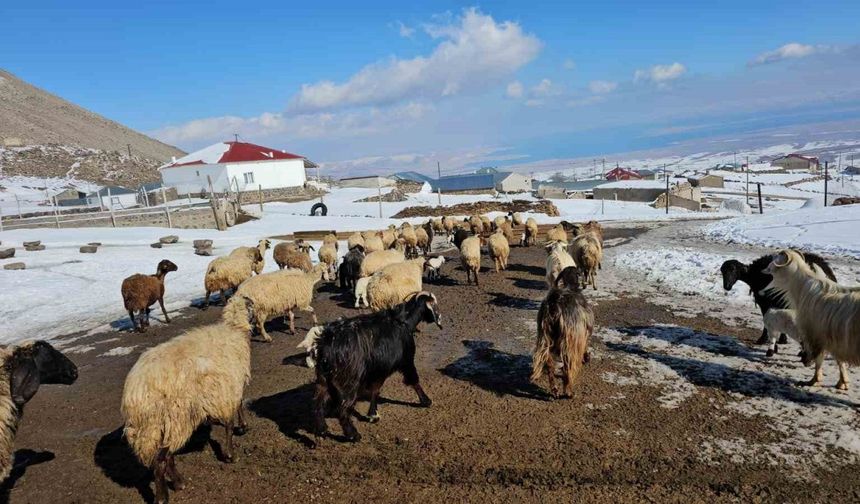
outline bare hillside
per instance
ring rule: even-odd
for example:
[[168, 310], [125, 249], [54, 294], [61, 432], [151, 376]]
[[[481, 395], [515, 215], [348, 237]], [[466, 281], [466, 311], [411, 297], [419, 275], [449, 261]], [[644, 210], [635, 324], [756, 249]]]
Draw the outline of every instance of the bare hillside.
[[181, 150], [153, 139], [97, 114], [93, 113], [23, 81], [4, 70], [0, 70], [0, 166], [4, 175], [27, 175], [45, 177], [62, 177], [70, 175], [95, 182], [129, 184], [158, 179], [156, 168], [164, 162], [183, 154]]

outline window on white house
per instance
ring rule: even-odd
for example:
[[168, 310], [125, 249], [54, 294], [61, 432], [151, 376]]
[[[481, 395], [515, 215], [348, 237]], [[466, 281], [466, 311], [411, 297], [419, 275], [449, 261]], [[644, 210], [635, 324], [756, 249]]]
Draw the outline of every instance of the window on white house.
[[253, 172], [248, 172], [244, 173], [244, 180], [245, 184], [253, 184], [254, 182], [254, 176]]
[[196, 172], [196, 176], [198, 176], [199, 178], [200, 174], [200, 173], [198, 169]]

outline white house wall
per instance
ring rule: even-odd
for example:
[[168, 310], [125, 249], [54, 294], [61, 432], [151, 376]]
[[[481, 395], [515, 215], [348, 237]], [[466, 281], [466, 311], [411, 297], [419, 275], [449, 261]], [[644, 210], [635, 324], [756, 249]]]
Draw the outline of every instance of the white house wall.
[[175, 187], [178, 193], [183, 195], [191, 193], [199, 193], [203, 191], [209, 192], [207, 176], [212, 178], [213, 187], [216, 192], [223, 192], [227, 190], [228, 186], [228, 182], [227, 171], [225, 165], [217, 164], [211, 165], [190, 165], [172, 168], [165, 168], [161, 170], [162, 182], [164, 186], [171, 187]]
[[[282, 160], [238, 163], [225, 165], [231, 182], [235, 179], [234, 191], [238, 185], [239, 191], [246, 191], [257, 190], [261, 185], [263, 189], [273, 189], [289, 187], [302, 187], [306, 181], [306, 176], [303, 159]], [[245, 183], [244, 173], [253, 173], [254, 183]]]

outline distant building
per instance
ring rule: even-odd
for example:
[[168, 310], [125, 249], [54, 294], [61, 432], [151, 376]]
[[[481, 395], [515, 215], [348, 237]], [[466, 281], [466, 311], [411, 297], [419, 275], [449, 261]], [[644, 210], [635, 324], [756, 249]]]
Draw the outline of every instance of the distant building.
[[643, 180], [624, 180], [602, 184], [593, 189], [593, 195], [594, 199], [616, 200], [622, 201], [645, 202], [649, 203], [655, 201], [660, 194], [665, 193], [666, 189], [665, 184], [659, 181]]
[[843, 174], [848, 175], [860, 175], [860, 167], [854, 166], [848, 166], [843, 170]]
[[538, 197], [554, 199], [573, 197], [590, 198], [593, 194], [593, 189], [607, 182], [603, 179], [590, 179], [588, 180], [557, 182], [547, 181], [534, 181], [533, 186], [537, 193]]
[[367, 188], [388, 187], [396, 185], [396, 179], [375, 175], [345, 178], [339, 180], [341, 187], [350, 188]]
[[819, 169], [819, 159], [816, 157], [812, 157], [804, 156], [800, 154], [793, 153], [785, 156], [779, 157], [771, 161], [771, 165], [787, 170], [807, 170], [811, 172], [817, 172]]
[[500, 172], [495, 168], [493, 167], [482, 167], [475, 171], [476, 174], [496, 174]]
[[647, 169], [640, 169], [635, 172], [644, 180], [657, 180], [659, 177], [659, 172], [655, 170]]
[[433, 192], [441, 189], [442, 193], [463, 192], [527, 192], [531, 191], [531, 179], [524, 175], [512, 172], [497, 172], [499, 173], [469, 174], [446, 176], [430, 182]]
[[629, 180], [639, 180], [643, 178], [636, 172], [628, 168], [617, 167], [607, 172], [605, 176], [606, 180], [612, 181]]
[[86, 193], [72, 188], [63, 191], [54, 195], [54, 197], [58, 202], [62, 201], [75, 200], [81, 200], [86, 198]]
[[313, 168], [317, 166], [302, 156], [284, 151], [245, 142], [230, 141], [217, 143], [177, 159], [159, 168], [165, 186], [176, 188], [179, 194], [209, 193], [209, 178], [215, 192], [240, 191], [255, 191], [259, 189], [278, 189], [304, 186], [306, 182], [306, 168]]
[[724, 177], [712, 174], [696, 174], [686, 178], [693, 187], [699, 187], [722, 188], [724, 187]]
[[414, 182], [423, 184], [425, 182], [432, 182], [432, 178], [423, 174], [413, 171], [404, 171], [402, 172], [397, 172], [391, 175], [390, 178], [400, 181], [409, 182]]
[[86, 196], [87, 206], [94, 207], [99, 207], [107, 209], [111, 208], [116, 210], [135, 207], [139, 205], [137, 198], [138, 192], [123, 187], [115, 186], [108, 186]]

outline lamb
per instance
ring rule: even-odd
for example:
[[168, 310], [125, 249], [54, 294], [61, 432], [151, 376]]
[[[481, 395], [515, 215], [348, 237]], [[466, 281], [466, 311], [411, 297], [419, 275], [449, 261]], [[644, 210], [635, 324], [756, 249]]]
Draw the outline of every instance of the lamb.
[[430, 219], [430, 223], [434, 232], [439, 233], [444, 233], [447, 231], [446, 230], [443, 223], [444, 216], [442, 219]]
[[508, 216], [512, 218], [511, 219], [513, 226], [522, 226], [524, 222], [520, 213], [518, 212], [513, 212], [513, 211], [508, 213]]
[[545, 248], [547, 252], [546, 267], [546, 281], [548, 289], [552, 289], [556, 282], [557, 275], [568, 267], [576, 267], [577, 264], [567, 251], [567, 242], [555, 241], [547, 244]]
[[[804, 346], [803, 364], [808, 365], [815, 360], [815, 375], [807, 385], [812, 386], [818, 385], [822, 378], [822, 366], [825, 352], [829, 352], [839, 362], [846, 364], [860, 364], [860, 287], [845, 287], [829, 279], [822, 278], [821, 273], [811, 268], [799, 252], [792, 250], [782, 250], [764, 270], [765, 274], [772, 275], [773, 279], [769, 287], [786, 297], [789, 305], [795, 310], [797, 336]], [[840, 363], [840, 378], [835, 388], [842, 390], [848, 390], [847, 370]]]
[[567, 233], [562, 225], [558, 225], [550, 229], [547, 233], [547, 242], [559, 242], [568, 243], [568, 237]]
[[209, 305], [211, 292], [219, 291], [222, 303], [226, 304], [226, 291], [235, 289], [252, 275], [255, 270], [255, 265], [262, 261], [259, 251], [254, 248], [255, 260], [251, 261], [243, 255], [232, 257], [219, 257], [210, 262], [204, 278], [205, 297], [204, 298], [203, 309], [207, 309]]
[[507, 220], [505, 216], [500, 215], [494, 218], [492, 227], [493, 231], [502, 227], [506, 221]]
[[405, 261], [405, 255], [401, 251], [395, 250], [385, 250], [371, 253], [368, 253], [362, 262], [359, 274], [362, 277], [369, 276], [380, 270], [387, 265]]
[[471, 231], [475, 235], [479, 235], [483, 233], [484, 229], [483, 221], [479, 215], [473, 215], [463, 221], [468, 223]]
[[470, 283], [471, 276], [474, 276], [475, 285], [479, 286], [478, 275], [481, 265], [481, 238], [477, 236], [471, 236], [462, 241], [460, 248], [462, 266], [465, 270], [467, 275], [467, 284]]
[[[159, 262], [155, 275], [134, 274], [123, 280], [121, 287], [121, 292], [125, 308], [128, 312], [134, 331], [145, 332], [149, 324], [150, 307], [157, 301], [161, 307], [166, 323], [171, 323], [164, 304], [164, 281], [167, 273], [178, 270], [177, 266], [172, 262], [166, 259]], [[139, 311], [139, 324], [135, 317], [135, 311]]]
[[[767, 289], [773, 277], [763, 272], [774, 258], [775, 254], [768, 254], [757, 259], [748, 265], [736, 260], [727, 260], [721, 266], [721, 271], [724, 289], [729, 292], [737, 281], [741, 281], [747, 284], [754, 299], [754, 303], [760, 308], [763, 317], [771, 309], [785, 309], [790, 307], [781, 296]], [[808, 265], [818, 267], [832, 281], [836, 281], [835, 275], [827, 261], [820, 256], [812, 253], [801, 253]], [[767, 327], [764, 327], [761, 335], [756, 344], [762, 345], [769, 342]], [[784, 334], [779, 337], [779, 344], [787, 343], [787, 338]]]
[[164, 503], [168, 501], [167, 479], [172, 480], [174, 490], [184, 489], [184, 480], [175, 466], [175, 455], [187, 442], [198, 427], [206, 421], [225, 426], [225, 458], [229, 463], [236, 460], [233, 442], [234, 424], [241, 435], [246, 429], [242, 401], [244, 390], [250, 379], [251, 352], [248, 334], [255, 322], [254, 302], [238, 294], [232, 298], [225, 309], [220, 323], [193, 329], [144, 352], [127, 375], [122, 395], [121, 412], [125, 422], [124, 433], [133, 452], [142, 463], [153, 470], [155, 481], [155, 502]]
[[382, 251], [386, 249], [385, 245], [380, 236], [376, 235], [372, 235], [365, 238], [365, 253], [369, 255], [374, 252]]
[[501, 270], [507, 269], [507, 265], [510, 249], [508, 241], [505, 237], [502, 228], [499, 228], [487, 239], [489, 255], [494, 262], [495, 270], [497, 273]]
[[425, 271], [427, 275], [428, 280], [437, 280], [440, 276], [441, 266], [445, 263], [446, 259], [444, 256], [436, 256], [438, 257], [433, 257], [427, 260], [425, 264]]
[[24, 406], [36, 393], [41, 385], [55, 384], [72, 385], [78, 377], [78, 369], [72, 361], [45, 341], [34, 341], [15, 346], [0, 347], [0, 413], [0, 482], [5, 482], [13, 468], [14, 458], [14, 443], [19, 423], [23, 415]]
[[325, 418], [328, 405], [334, 407], [346, 439], [351, 442], [358, 442], [361, 438], [350, 418], [359, 393], [367, 390], [370, 395], [370, 404], [367, 417], [370, 422], [377, 422], [379, 418], [377, 407], [379, 393], [387, 378], [398, 371], [403, 375], [405, 384], [415, 390], [421, 407], [429, 407], [432, 402], [419, 383], [419, 377], [414, 363], [415, 347], [414, 335], [419, 322], [434, 323], [441, 328], [440, 317], [435, 296], [428, 292], [420, 292], [410, 300], [391, 309], [328, 323], [315, 341], [313, 358], [316, 363], [316, 384], [314, 420], [317, 444], [328, 431]]
[[[255, 261], [254, 270], [255, 274], [260, 274], [264, 268], [265, 260], [264, 262], [266, 251], [271, 247], [271, 242], [267, 239], [263, 239], [258, 242], [258, 247], [241, 246], [235, 249], [229, 254], [230, 257], [245, 256], [251, 261]], [[259, 256], [263, 259], [256, 261], [255, 250], [259, 252]]]
[[320, 263], [325, 264], [327, 271], [327, 275], [331, 277], [335, 275], [337, 270], [336, 266], [338, 257], [337, 256], [337, 248], [329, 242], [321, 246], [318, 252], [318, 256]]
[[355, 308], [361, 308], [362, 303], [366, 307], [370, 306], [368, 302], [367, 291], [368, 286], [372, 276], [359, 278], [355, 283], [354, 297], [355, 299]]
[[385, 249], [390, 248], [397, 238], [397, 234], [395, 232], [396, 228], [394, 225], [390, 225], [388, 229], [381, 231], [381, 238]]
[[408, 298], [422, 290], [422, 276], [425, 260], [421, 258], [388, 265], [372, 275], [367, 287], [367, 299], [372, 310], [377, 311], [391, 308], [403, 302]]
[[537, 317], [537, 335], [533, 357], [531, 381], [537, 383], [545, 374], [553, 397], [558, 399], [559, 391], [555, 383], [556, 361], [561, 360], [561, 372], [564, 397], [572, 397], [572, 385], [582, 365], [589, 360], [587, 348], [594, 326], [594, 316], [587, 300], [580, 290], [581, 281], [575, 267], [567, 267], [558, 276], [557, 282], [550, 290], [540, 306]]
[[492, 223], [488, 216], [484, 215], [480, 215], [479, 217], [480, 217], [482, 224], [483, 230], [487, 232], [491, 230], [492, 228]]
[[344, 257], [339, 270], [339, 276], [341, 288], [352, 290], [355, 288], [355, 283], [360, 276], [361, 264], [365, 257], [363, 246], [359, 245], [354, 245]]
[[596, 275], [599, 265], [602, 261], [603, 250], [599, 239], [597, 233], [593, 232], [586, 232], [575, 237], [571, 244], [572, 251], [571, 255], [583, 274], [583, 288], [589, 283], [596, 291]]
[[[776, 309], [775, 308], [767, 311], [763, 316], [764, 326], [768, 333], [768, 343], [769, 347], [766, 354], [769, 357], [777, 353], [778, 349], [776, 341], [776, 334], [790, 335], [797, 340], [798, 336], [796, 322], [796, 316], [794, 310], [786, 309]], [[840, 372], [842, 365], [840, 362]]]
[[353, 250], [352, 249], [357, 246], [365, 247], [365, 240], [361, 233], [355, 232], [348, 237], [347, 244], [349, 250]]
[[511, 220], [510, 222], [506, 217], [500, 225], [498, 229], [501, 229], [503, 233], [505, 238], [509, 243], [514, 240], [512, 225]]
[[306, 359], [307, 368], [314, 369], [316, 364], [315, 358], [317, 342], [324, 329], [324, 326], [313, 326], [307, 333], [305, 338], [295, 347], [303, 349], [307, 352]]
[[273, 252], [273, 257], [280, 269], [288, 268], [293, 269], [299, 269], [308, 273], [313, 266], [309, 255], [302, 250], [297, 244], [288, 242], [281, 242], [276, 245]]
[[322, 241], [323, 245], [330, 245], [334, 247], [336, 252], [339, 248], [338, 239], [336, 233], [329, 233], [324, 236]]
[[421, 254], [425, 255], [431, 251], [432, 237], [423, 226], [415, 228], [415, 233], [417, 241], [417, 249], [420, 249]]
[[289, 317], [289, 332], [296, 335], [293, 310], [297, 309], [311, 313], [313, 323], [317, 325], [317, 318], [311, 303], [313, 299], [315, 286], [321, 279], [328, 280], [326, 265], [318, 264], [308, 273], [292, 270], [277, 271], [256, 276], [243, 283], [235, 293], [253, 301], [257, 331], [265, 342], [271, 342], [273, 338], [265, 331], [265, 322], [272, 317], [285, 314]]

